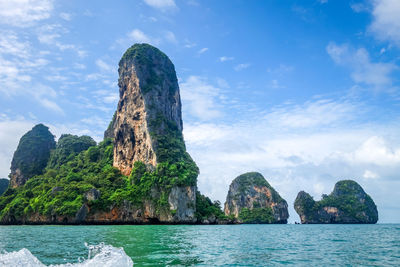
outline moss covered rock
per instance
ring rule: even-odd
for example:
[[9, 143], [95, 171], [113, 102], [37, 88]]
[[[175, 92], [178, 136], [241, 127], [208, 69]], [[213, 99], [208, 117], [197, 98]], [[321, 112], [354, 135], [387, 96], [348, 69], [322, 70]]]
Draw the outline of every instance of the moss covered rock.
[[62, 134], [57, 143], [56, 148], [52, 152], [48, 163], [47, 168], [55, 168], [67, 162], [72, 159], [82, 151], [86, 150], [92, 146], [96, 146], [96, 142], [92, 138], [88, 136], [79, 136], [68, 134]]
[[241, 175], [234, 179], [230, 185], [224, 209], [226, 216], [233, 216], [243, 223], [286, 223], [289, 216], [287, 207], [287, 203], [278, 193], [266, 180], [260, 173], [254, 172], [250, 172]]
[[9, 180], [5, 178], [0, 178], [0, 196], [6, 191], [9, 185]]
[[343, 180], [338, 182], [337, 182], [332, 193], [328, 195], [323, 195], [323, 197], [320, 201], [316, 201], [307, 193], [303, 191], [299, 192], [294, 204], [294, 208], [299, 215], [302, 223], [306, 224], [325, 223], [360, 223], [373, 224], [378, 221], [378, 213], [376, 205], [372, 199], [357, 182], [350, 180]]
[[11, 164], [10, 185], [14, 188], [22, 185], [26, 183], [26, 181], [36, 175], [42, 174], [48, 162], [50, 155], [50, 151], [55, 148], [56, 143], [54, 137], [46, 126], [42, 124], [38, 124], [25, 134], [20, 140], [17, 148], [14, 154]]

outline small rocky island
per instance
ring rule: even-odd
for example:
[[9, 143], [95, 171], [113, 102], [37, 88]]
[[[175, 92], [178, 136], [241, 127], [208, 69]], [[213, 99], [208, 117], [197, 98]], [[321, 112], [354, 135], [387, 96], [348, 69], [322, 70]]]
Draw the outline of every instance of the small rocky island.
[[302, 224], [375, 224], [378, 220], [378, 213], [376, 205], [372, 199], [357, 182], [350, 180], [343, 180], [338, 182], [337, 182], [332, 193], [328, 195], [324, 195], [320, 201], [316, 201], [307, 193], [303, 191], [299, 192], [294, 204], [294, 208], [299, 215]]
[[259, 172], [250, 172], [241, 175], [234, 179], [230, 185], [224, 208], [225, 216], [232, 216], [242, 223], [267, 223], [286, 224], [289, 216], [287, 207], [288, 207], [287, 203], [271, 185], [266, 180]]

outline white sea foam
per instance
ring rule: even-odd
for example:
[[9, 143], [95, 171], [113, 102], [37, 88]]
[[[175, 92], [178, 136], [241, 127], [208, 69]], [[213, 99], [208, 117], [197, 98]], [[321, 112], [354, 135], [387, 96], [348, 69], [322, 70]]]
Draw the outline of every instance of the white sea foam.
[[[133, 266], [133, 262], [131, 258], [124, 252], [123, 248], [116, 248], [112, 246], [101, 243], [101, 244], [93, 246], [86, 245], [89, 251], [88, 254], [88, 258], [80, 261], [79, 263], [69, 263], [58, 265], [49, 265], [52, 267], [60, 267], [64, 266], [79, 267], [96, 267], [100, 266], [109, 267], [121, 266], [122, 267], [129, 266], [129, 267]], [[24, 248], [20, 250], [12, 252], [5, 252], [0, 254], [0, 266], [14, 266], [37, 267], [43, 267], [47, 266], [41, 263], [28, 249]]]

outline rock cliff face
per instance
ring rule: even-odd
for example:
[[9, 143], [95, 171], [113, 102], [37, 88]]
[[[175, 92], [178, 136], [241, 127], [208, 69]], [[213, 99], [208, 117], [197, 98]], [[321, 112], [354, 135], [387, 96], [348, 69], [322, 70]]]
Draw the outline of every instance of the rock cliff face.
[[294, 204], [294, 208], [299, 215], [302, 223], [305, 224], [313, 224], [320, 223], [324, 224], [335, 223], [360, 223], [373, 224], [378, 221], [378, 212], [375, 204], [371, 197], [367, 194], [365, 192], [359, 184], [351, 180], [344, 180], [336, 183], [333, 192], [329, 195], [324, 195], [322, 200], [316, 201], [307, 193], [303, 191], [299, 192]]
[[156, 123], [166, 121], [176, 125], [178, 130], [182, 132], [181, 104], [178, 84], [175, 71], [174, 66], [167, 56], [156, 48], [146, 44], [136, 44], [126, 51], [119, 64], [119, 76], [120, 98], [115, 117], [115, 121], [111, 123], [113, 128], [114, 144], [114, 166], [121, 170], [122, 174], [129, 175], [135, 161], [141, 161], [147, 165], [156, 166], [158, 162], [158, 144], [154, 135], [166, 135], [166, 129]]
[[254, 172], [243, 174], [234, 179], [230, 186], [224, 209], [225, 215], [229, 216], [232, 215], [241, 222], [248, 223], [286, 223], [289, 216], [287, 206], [287, 202], [274, 190], [260, 173]]
[[14, 188], [23, 185], [29, 178], [42, 173], [47, 164], [50, 155], [50, 151], [55, 148], [56, 143], [53, 136], [50, 132], [47, 127], [42, 124], [39, 124], [35, 126], [22, 137], [14, 154], [11, 165], [10, 186]]

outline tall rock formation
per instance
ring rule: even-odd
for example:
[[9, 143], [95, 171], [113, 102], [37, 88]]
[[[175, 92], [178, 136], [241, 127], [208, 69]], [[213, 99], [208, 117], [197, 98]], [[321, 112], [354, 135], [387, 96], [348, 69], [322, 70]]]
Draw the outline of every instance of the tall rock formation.
[[[120, 98], [114, 121], [111, 124], [114, 140], [114, 166], [121, 170], [122, 174], [129, 175], [133, 167], [134, 162], [139, 161], [154, 167], [161, 161], [160, 141], [157, 137], [168, 135], [169, 128], [176, 128], [178, 132], [182, 132], [181, 104], [178, 84], [174, 66], [167, 56], [158, 49], [147, 44], [136, 44], [125, 52], [119, 64], [119, 88]], [[112, 136], [108, 132], [106, 136]]]
[[30, 178], [36, 175], [42, 174], [43, 171], [47, 164], [50, 155], [50, 151], [55, 148], [56, 143], [53, 136], [47, 127], [42, 124], [38, 124], [25, 134], [22, 137], [15, 152], [11, 163], [10, 186], [14, 188], [23, 185]]
[[302, 223], [305, 224], [314, 224], [319, 223], [323, 224], [336, 223], [360, 223], [373, 224], [378, 221], [378, 213], [376, 205], [372, 199], [357, 182], [350, 180], [343, 180], [336, 183], [333, 192], [329, 195], [323, 195], [323, 199], [319, 201], [315, 201], [309, 194], [303, 191], [299, 192], [294, 204], [294, 208], [299, 215]]
[[286, 223], [289, 216], [287, 207], [287, 203], [270, 185], [260, 173], [254, 172], [249, 172], [241, 175], [234, 179], [230, 185], [224, 209], [225, 215], [229, 216], [232, 215], [240, 221], [238, 222], [249, 223]]
[[[165, 222], [195, 222], [196, 186], [198, 169], [186, 150], [182, 134], [182, 126], [181, 103], [178, 83], [174, 66], [168, 57], [158, 49], [148, 44], [135, 44], [125, 52], [119, 63], [119, 88], [120, 98], [117, 109], [109, 126], [105, 133], [105, 138], [109, 137], [114, 138], [113, 166], [117, 168], [125, 175], [130, 175], [136, 161], [144, 163], [148, 171], [155, 171], [160, 163], [164, 164], [159, 175], [165, 172], [164, 168], [177, 169], [179, 173], [175, 174], [171, 177], [164, 173], [165, 183], [170, 184], [167, 189], [154, 183], [151, 192], [151, 198], [156, 199], [166, 195], [170, 211], [157, 213], [153, 201], [145, 201], [144, 213], [147, 218], [152, 218]], [[133, 183], [140, 183], [140, 175], [133, 179]]]

